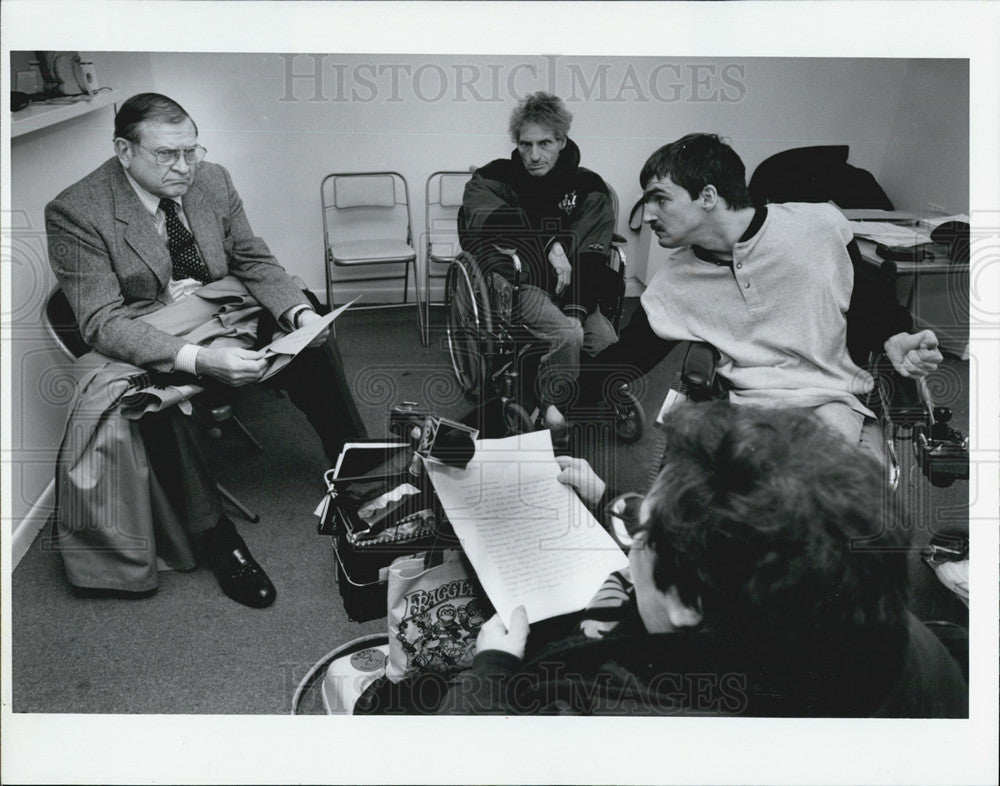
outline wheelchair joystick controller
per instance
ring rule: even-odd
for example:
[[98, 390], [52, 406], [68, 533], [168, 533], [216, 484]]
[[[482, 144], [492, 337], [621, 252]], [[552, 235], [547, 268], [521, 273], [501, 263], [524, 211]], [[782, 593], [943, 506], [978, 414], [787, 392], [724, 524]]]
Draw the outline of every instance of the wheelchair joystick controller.
[[930, 435], [932, 439], [944, 440], [951, 439], [956, 432], [947, 425], [952, 418], [952, 412], [949, 407], [935, 406], [933, 409], [933, 422]]
[[917, 461], [928, 480], [936, 487], [948, 487], [957, 479], [969, 479], [969, 469], [968, 439], [963, 437], [962, 433], [948, 425], [953, 415], [949, 407], [934, 406], [931, 410], [931, 420], [929, 424], [919, 423], [914, 428], [914, 445]]

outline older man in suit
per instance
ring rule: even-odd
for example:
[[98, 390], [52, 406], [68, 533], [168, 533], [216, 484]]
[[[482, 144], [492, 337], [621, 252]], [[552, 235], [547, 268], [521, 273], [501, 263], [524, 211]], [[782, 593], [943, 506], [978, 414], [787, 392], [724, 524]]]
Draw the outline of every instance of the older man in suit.
[[[175, 309], [204, 285], [231, 276], [261, 308], [257, 334], [302, 327], [321, 318], [259, 237], [254, 236], [227, 170], [206, 161], [195, 122], [179, 104], [165, 96], [146, 92], [124, 101], [115, 118], [114, 157], [55, 198], [46, 208], [50, 262], [75, 313], [85, 342], [100, 355], [152, 372], [187, 375], [228, 385], [244, 385], [260, 380], [267, 366], [260, 344], [201, 346], [173, 333], [162, 319], [149, 319], [164, 309]], [[122, 455], [129, 449], [103, 451], [99, 471], [114, 475], [116, 492], [99, 503], [66, 474], [65, 460], [59, 463], [61, 501], [56, 537], [71, 584], [85, 592], [146, 593], [156, 588], [155, 544], [180, 546], [180, 567], [194, 567], [183, 555], [197, 553], [210, 564], [225, 594], [246, 605], [262, 608], [274, 602], [275, 589], [221, 509], [220, 499], [184, 417], [172, 412], [141, 418], [141, 441], [157, 448], [147, 451], [150, 475], [183, 514], [182, 532], [164, 532], [165, 525], [143, 511], [126, 509], [125, 494], [132, 473]], [[348, 388], [335, 344], [325, 331], [275, 379], [310, 420], [330, 461], [335, 460], [345, 439], [365, 434]], [[92, 518], [114, 517], [112, 526], [86, 526], [76, 512], [88, 509]], [[72, 429], [68, 427], [62, 453], [65, 458]], [[142, 543], [154, 543], [153, 550], [132, 547]], [[184, 549], [187, 537], [194, 549]]]

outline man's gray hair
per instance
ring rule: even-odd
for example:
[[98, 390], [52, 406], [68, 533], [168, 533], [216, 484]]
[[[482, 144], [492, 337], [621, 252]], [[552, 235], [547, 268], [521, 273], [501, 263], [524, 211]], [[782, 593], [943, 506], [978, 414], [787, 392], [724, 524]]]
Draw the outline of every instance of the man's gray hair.
[[565, 140], [568, 135], [573, 117], [566, 107], [561, 98], [549, 93], [539, 91], [529, 95], [515, 108], [510, 117], [509, 130], [512, 140], [516, 145], [519, 141], [519, 134], [524, 125], [528, 123], [534, 123], [551, 130], [558, 141]]

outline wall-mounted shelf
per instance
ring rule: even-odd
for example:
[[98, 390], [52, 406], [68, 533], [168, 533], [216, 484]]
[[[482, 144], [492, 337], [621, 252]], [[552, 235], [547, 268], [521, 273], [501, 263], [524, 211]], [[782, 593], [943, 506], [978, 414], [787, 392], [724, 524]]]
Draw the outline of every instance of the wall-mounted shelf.
[[113, 104], [115, 100], [114, 91], [106, 90], [88, 99], [83, 99], [69, 103], [47, 104], [34, 104], [18, 112], [11, 114], [11, 138], [35, 131], [94, 111], [100, 108]]

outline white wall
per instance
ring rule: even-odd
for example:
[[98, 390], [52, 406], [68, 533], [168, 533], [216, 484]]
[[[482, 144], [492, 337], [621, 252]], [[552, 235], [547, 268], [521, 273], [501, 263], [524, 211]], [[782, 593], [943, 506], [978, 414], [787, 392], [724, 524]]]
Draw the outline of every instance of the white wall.
[[934, 212], [937, 206], [947, 214], [969, 213], [969, 118], [970, 114], [968, 61], [959, 60], [944, 61], [913, 61], [909, 63], [901, 84], [893, 96], [895, 105], [887, 140], [891, 146], [878, 173], [878, 178], [883, 187], [898, 204], [899, 209]]
[[[85, 175], [106, 157], [110, 144], [114, 110], [110, 105], [91, 114], [11, 140], [11, 255], [11, 286], [10, 345], [12, 404], [10, 423], [11, 448], [17, 460], [11, 462], [12, 482], [9, 490], [15, 529], [52, 479], [52, 471], [67, 404], [73, 389], [69, 366], [42, 329], [40, 317], [46, 297], [56, 282], [48, 264], [43, 212], [45, 204], [66, 186]], [[39, 517], [47, 517], [52, 503], [47, 499]]]
[[[437, 169], [464, 169], [510, 153], [506, 119], [517, 98], [537, 88], [560, 92], [575, 116], [572, 135], [582, 148], [584, 165], [598, 171], [618, 191], [624, 213], [639, 195], [637, 175], [645, 158], [659, 145], [693, 130], [717, 131], [729, 137], [751, 172], [761, 160], [783, 149], [814, 144], [849, 143], [851, 164], [870, 169], [900, 209], [925, 209], [930, 201], [950, 212], [968, 211], [968, 74], [964, 61], [743, 58], [650, 58], [333, 55], [238, 55], [162, 53], [127, 55], [94, 53], [102, 83], [116, 86], [124, 96], [147, 88], [172, 95], [195, 117], [211, 159], [230, 168], [255, 230], [264, 237], [283, 264], [319, 293], [325, 292], [318, 185], [327, 172], [394, 168], [409, 180], [415, 237], [422, 233], [424, 182]], [[290, 70], [313, 78], [288, 79]]]
[[[622, 203], [621, 227], [639, 191], [637, 174], [649, 152], [688, 131], [716, 131], [729, 137], [751, 172], [760, 161], [779, 150], [812, 144], [845, 143], [851, 146], [850, 163], [871, 170], [899, 208], [923, 210], [931, 201], [947, 212], [968, 212], [968, 69], [963, 61], [704, 58], [651, 58], [333, 55], [295, 58], [295, 72], [311, 74], [319, 61], [322, 79], [288, 81], [289, 59], [276, 54], [91, 53], [100, 82], [123, 97], [149, 89], [175, 97], [194, 116], [211, 159], [230, 168], [253, 225], [285, 266], [320, 294], [325, 293], [319, 189], [322, 176], [333, 171], [396, 169], [409, 179], [416, 238], [422, 233], [424, 183], [431, 171], [480, 165], [512, 150], [505, 128], [511, 107], [525, 93], [548, 88], [562, 95], [575, 116], [572, 135], [582, 148], [584, 165], [596, 170], [616, 188]], [[59, 360], [40, 331], [38, 315], [51, 282], [44, 248], [43, 207], [49, 199], [111, 155], [113, 109], [107, 108], [69, 122], [12, 140], [12, 206], [14, 224], [12, 362], [15, 392], [12, 415], [13, 447], [21, 459], [14, 463], [13, 510], [16, 525], [50, 479], [67, 393]]]

